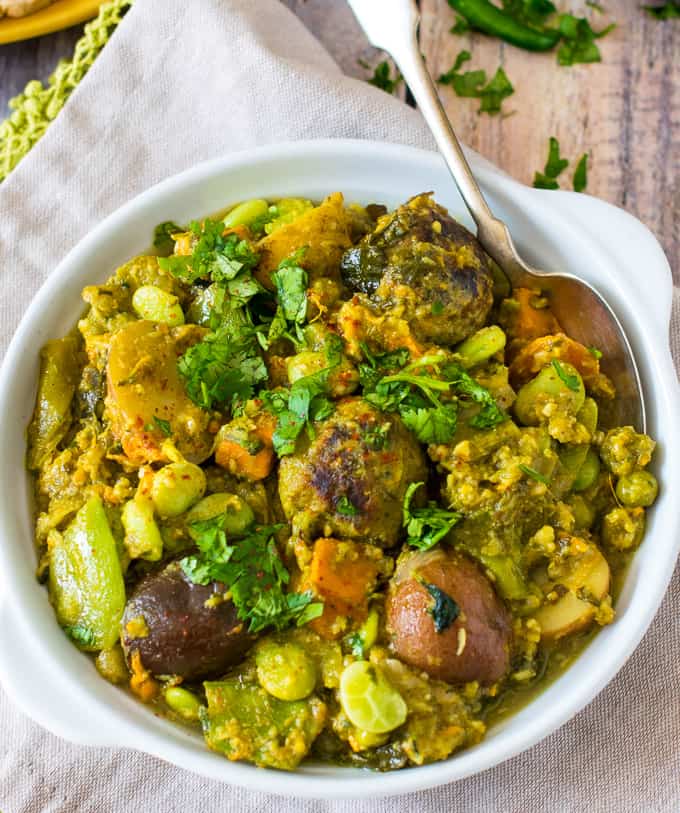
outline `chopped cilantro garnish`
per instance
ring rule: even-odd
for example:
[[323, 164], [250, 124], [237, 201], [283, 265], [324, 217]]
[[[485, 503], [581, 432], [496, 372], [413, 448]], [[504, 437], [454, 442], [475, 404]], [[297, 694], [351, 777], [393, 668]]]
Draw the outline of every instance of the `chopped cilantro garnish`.
[[354, 505], [346, 495], [342, 495], [338, 500], [335, 507], [337, 513], [343, 516], [350, 517], [357, 516], [360, 512], [358, 508]]
[[453, 598], [440, 588], [431, 583], [423, 582], [423, 584], [434, 600], [434, 604], [427, 612], [432, 616], [436, 632], [441, 633], [450, 627], [460, 614], [460, 608]]
[[279, 265], [277, 270], [272, 275], [272, 279], [276, 285], [279, 305], [283, 317], [289, 322], [302, 324], [306, 321], [308, 273], [298, 264], [306, 249], [304, 248], [297, 251], [290, 257], [283, 260]]
[[518, 467], [524, 474], [533, 479], [547, 486], [549, 484], [549, 480], [543, 475], [535, 469], [527, 465], [523, 464], [519, 464]]
[[[364, 398], [370, 403], [385, 412], [399, 412], [405, 424], [416, 436], [421, 443], [448, 443], [456, 431], [458, 407], [458, 401], [469, 399], [481, 405], [482, 409], [469, 422], [475, 428], [489, 428], [506, 419], [506, 415], [497, 405], [491, 393], [456, 364], [448, 363], [440, 371], [439, 367], [447, 359], [443, 356], [430, 354], [398, 372], [388, 375], [381, 374], [376, 358], [369, 355], [369, 364], [360, 366], [360, 379], [364, 387]], [[440, 397], [445, 393], [455, 394], [458, 399], [444, 400]], [[418, 371], [424, 367], [431, 367], [435, 372], [427, 374]], [[404, 356], [399, 361], [406, 361]]]
[[431, 307], [431, 311], [434, 316], [440, 316], [444, 311], [444, 306], [442, 302], [437, 300], [432, 303]]
[[666, 20], [674, 18], [680, 18], [680, 2], [677, 0], [669, 0], [662, 6], [650, 6], [646, 5], [642, 7], [648, 14], [658, 20]]
[[65, 633], [75, 642], [81, 646], [86, 647], [93, 647], [96, 641], [96, 636], [93, 630], [80, 624], [76, 624], [63, 627]]
[[578, 18], [571, 14], [561, 14], [559, 20], [559, 28], [562, 35], [562, 42], [557, 53], [558, 64], [565, 66], [569, 66], [579, 63], [601, 62], [601, 55], [595, 40], [602, 38], [616, 27], [614, 23], [597, 32], [593, 30], [587, 18]]
[[254, 333], [251, 328], [244, 327], [237, 336], [228, 326], [209, 333], [198, 343], [190, 347], [178, 360], [178, 370], [184, 381], [187, 392], [192, 401], [206, 410], [227, 405], [235, 399], [246, 400], [252, 396], [255, 386], [268, 378], [267, 369], [259, 353]]
[[503, 100], [514, 93], [514, 89], [503, 69], [499, 67], [493, 78], [487, 84], [487, 73], [483, 70], [477, 70], [460, 73], [460, 69], [463, 64], [471, 59], [470, 52], [464, 50], [459, 53], [452, 67], [447, 73], [440, 75], [438, 82], [452, 87], [456, 94], [461, 97], [478, 98], [481, 102], [479, 112], [493, 114], [500, 113]]
[[567, 388], [575, 392], [578, 392], [580, 388], [579, 380], [577, 376], [566, 371], [560, 361], [554, 358], [551, 363], [558, 376], [563, 382]]
[[587, 167], [588, 153], [584, 153], [580, 159], [576, 167], [573, 178], [573, 187], [576, 192], [582, 192], [586, 189], [587, 183]]
[[391, 424], [387, 422], [371, 428], [365, 431], [363, 435], [364, 441], [369, 448], [375, 451], [379, 451], [385, 448], [388, 442], [388, 438]]
[[[384, 60], [379, 63], [374, 69], [373, 75], [365, 81], [370, 84], [392, 95], [403, 80], [402, 76], [397, 70], [394, 79], [391, 74], [391, 69], [389, 63]], [[358, 60], [359, 64], [365, 69], [370, 70], [369, 64], [363, 60]]]
[[359, 631], [357, 631], [347, 637], [346, 641], [352, 655], [358, 659], [364, 659], [366, 654], [365, 642], [363, 637]]
[[591, 346], [587, 348], [588, 351], [595, 359], [600, 360], [602, 357], [602, 351], [600, 351], [597, 347]]
[[154, 415], [153, 418], [153, 423], [166, 437], [170, 437], [172, 435], [172, 431], [170, 422], [166, 420]]
[[180, 562], [183, 572], [192, 582], [205, 585], [215, 581], [225, 585], [236, 608], [239, 619], [248, 623], [248, 632], [255, 633], [267, 627], [281, 630], [294, 622], [299, 626], [319, 616], [323, 610], [323, 604], [314, 601], [311, 591], [300, 593], [286, 593], [284, 588], [289, 582], [290, 577], [277, 551], [274, 535], [281, 526], [252, 527], [245, 537], [238, 540], [229, 539], [225, 530], [227, 515], [223, 514], [212, 519], [191, 524], [189, 530], [198, 548], [199, 554], [185, 557]]
[[454, 389], [459, 396], [465, 396], [481, 406], [481, 410], [469, 420], [469, 425], [481, 429], [490, 428], [508, 419], [506, 413], [499, 407], [490, 391], [481, 385], [462, 368], [458, 365], [451, 363], [444, 368], [443, 373], [446, 379], [450, 381]]
[[333, 405], [327, 396], [329, 375], [334, 368], [339, 363], [339, 359], [333, 358], [327, 368], [297, 380], [288, 391], [263, 392], [262, 396], [268, 409], [277, 417], [277, 424], [273, 436], [273, 448], [279, 456], [294, 454], [297, 438], [305, 427], [309, 427], [313, 422], [329, 417], [333, 410]]
[[430, 501], [426, 507], [418, 508], [410, 508], [415, 492], [425, 483], [419, 482], [410, 484], [404, 497], [403, 508], [403, 526], [407, 531], [407, 544], [422, 550], [428, 550], [438, 543], [463, 516], [458, 512], [446, 510], [439, 507], [436, 502]]
[[192, 283], [198, 280], [221, 282], [232, 280], [244, 270], [251, 270], [257, 265], [258, 257], [248, 241], [241, 238], [235, 233], [224, 234], [225, 228], [223, 222], [206, 219], [202, 224], [194, 220], [188, 227], [197, 239], [191, 255], [175, 255], [159, 259], [159, 266], [183, 281]]
[[166, 221], [156, 226], [154, 232], [154, 239], [153, 244], [155, 249], [161, 254], [166, 255], [172, 253], [175, 245], [175, 241], [172, 235], [182, 233], [187, 230], [171, 221]]

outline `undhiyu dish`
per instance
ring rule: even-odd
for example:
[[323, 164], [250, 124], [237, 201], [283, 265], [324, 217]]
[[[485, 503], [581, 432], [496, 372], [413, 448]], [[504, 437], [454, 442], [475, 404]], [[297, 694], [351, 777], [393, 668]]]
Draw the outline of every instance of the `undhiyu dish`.
[[347, 204], [337, 192], [320, 203], [296, 198], [245, 201], [223, 215], [187, 224], [163, 223], [156, 230], [153, 253], [129, 260], [104, 284], [84, 288], [85, 312], [73, 331], [43, 348], [36, 407], [29, 430], [28, 469], [35, 475], [37, 567], [64, 633], [93, 658], [100, 675], [179, 724], [201, 728], [208, 747], [230, 759], [288, 771], [311, 759], [388, 771], [440, 760], [481, 740], [490, 725], [522, 706], [569, 665], [601, 626], [615, 622], [615, 597], [631, 554], [643, 541], [646, 512], [657, 496], [658, 483], [648, 469], [656, 443], [630, 426], [609, 426], [602, 417], [617, 392], [600, 367], [601, 353], [566, 336], [540, 291], [510, 287], [474, 237], [426, 193], [394, 209]]

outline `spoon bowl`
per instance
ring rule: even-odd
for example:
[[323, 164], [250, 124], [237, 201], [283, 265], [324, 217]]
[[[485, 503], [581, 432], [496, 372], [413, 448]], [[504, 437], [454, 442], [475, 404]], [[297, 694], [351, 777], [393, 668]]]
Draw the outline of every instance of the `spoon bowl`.
[[646, 419], [643, 394], [636, 362], [624, 329], [611, 307], [596, 289], [574, 276], [537, 269], [526, 263], [518, 253], [507, 225], [492, 213], [481, 191], [439, 98], [420, 51], [417, 35], [420, 17], [414, 0], [348, 0], [349, 4], [372, 44], [390, 53], [402, 73], [435, 140], [477, 228], [477, 236], [481, 245], [505, 273], [512, 287], [527, 287], [536, 289], [548, 299], [551, 309], [567, 334], [588, 347], [597, 348], [602, 354], [602, 369], [613, 381], [618, 395], [602, 414], [603, 425], [632, 425], [642, 432], [646, 432]]

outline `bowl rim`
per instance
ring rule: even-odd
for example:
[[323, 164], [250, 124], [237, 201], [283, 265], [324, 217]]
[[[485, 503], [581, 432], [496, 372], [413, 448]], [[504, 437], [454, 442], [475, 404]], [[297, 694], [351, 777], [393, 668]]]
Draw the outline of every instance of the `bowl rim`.
[[[114, 708], [78, 686], [65, 685], [53, 690], [56, 702], [69, 695], [83, 705], [80, 719], [67, 724], [54, 708], [51, 715], [12, 668], [8, 651], [13, 635], [0, 632], [0, 681], [8, 693], [24, 711], [47, 727], [72, 740], [112, 746], [133, 747], [209, 777], [260, 791], [315, 798], [364, 798], [393, 795], [434, 787], [469, 776], [501, 763], [545, 738], [588, 704], [618, 672], [639, 643], [663, 599], [680, 546], [680, 516], [663, 530], [672, 538], [658, 562], [647, 565], [653, 576], [649, 590], [637, 590], [632, 599], [638, 612], [623, 641], [617, 634], [607, 663], [597, 663], [579, 690], [539, 719], [529, 720], [523, 729], [485, 749], [477, 745], [441, 762], [388, 773], [363, 773], [359, 782], [337, 781], [348, 769], [287, 773], [230, 762], [207, 751], [202, 756], [188, 749], [181, 738], [150, 730], [141, 719], [118, 719]], [[270, 162], [288, 163], [312, 158], [330, 160], [358, 156], [370, 162], [397, 161], [441, 176], [446, 170], [437, 153], [400, 145], [347, 139], [327, 139], [270, 145], [234, 153], [196, 165], [144, 191], [100, 222], [77, 244], [46, 279], [26, 311], [6, 353], [0, 372], [0, 415], [11, 414], [13, 382], [32, 347], [31, 338], [63, 282], [78, 274], [79, 265], [101, 245], [119, 239], [123, 224], [191, 184], [233, 171]], [[656, 313], [643, 309], [636, 336], [650, 354], [645, 387], [659, 399], [662, 416], [680, 413], [680, 393], [668, 346], [667, 332], [671, 293], [670, 270], [661, 249], [645, 227], [629, 215], [589, 196], [579, 195], [576, 206], [574, 193], [532, 190], [509, 178], [480, 157], [471, 155], [472, 165], [482, 186], [499, 200], [512, 202], [537, 221], [548, 211], [569, 240], [578, 240], [606, 265], [613, 264], [607, 253], [607, 241], [613, 239], [612, 229], [596, 228], [597, 219], [611, 219], [615, 233], [625, 226], [656, 264], [649, 274], [666, 293]], [[10, 577], [17, 569], [18, 544], [14, 544], [7, 523], [13, 507], [3, 487], [17, 472], [0, 461], [0, 577], [3, 586], [0, 613], [6, 621], [0, 628], [11, 626], [27, 645], [27, 652], [44, 669], [44, 661], [57, 674], [57, 662], [49, 645], [50, 636], [20, 611], [24, 602], [20, 586]], [[670, 436], [663, 446], [680, 460], [680, 441]], [[624, 278], [621, 295], [635, 296], [634, 285]], [[10, 431], [4, 419], [0, 425], [0, 447]], [[627, 331], [634, 323], [616, 308]], [[92, 727], [92, 719], [101, 723], [99, 731], [83, 730]], [[490, 750], [494, 755], [478, 758]]]

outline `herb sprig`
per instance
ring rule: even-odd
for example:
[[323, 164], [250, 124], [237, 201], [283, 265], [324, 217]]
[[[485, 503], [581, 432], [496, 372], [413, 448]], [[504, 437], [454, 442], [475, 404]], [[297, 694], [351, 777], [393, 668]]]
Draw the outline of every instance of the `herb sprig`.
[[426, 507], [412, 508], [411, 504], [416, 491], [425, 484], [420, 482], [409, 485], [404, 498], [402, 523], [407, 532], [407, 544], [424, 551], [430, 549], [446, 536], [462, 517], [461, 513], [440, 508], [435, 501], [430, 501]]
[[323, 604], [313, 601], [312, 591], [287, 593], [284, 589], [291, 578], [277, 551], [274, 535], [282, 526], [254, 526], [241, 539], [235, 540], [228, 537], [226, 530], [227, 514], [207, 520], [191, 524], [189, 529], [199, 551], [198, 555], [186, 556], [179, 562], [183, 572], [194, 583], [205, 585], [216, 581], [224, 584], [241, 620], [248, 623], [248, 631], [254, 634], [269, 626], [279, 631], [293, 623], [300, 626], [322, 614]]

